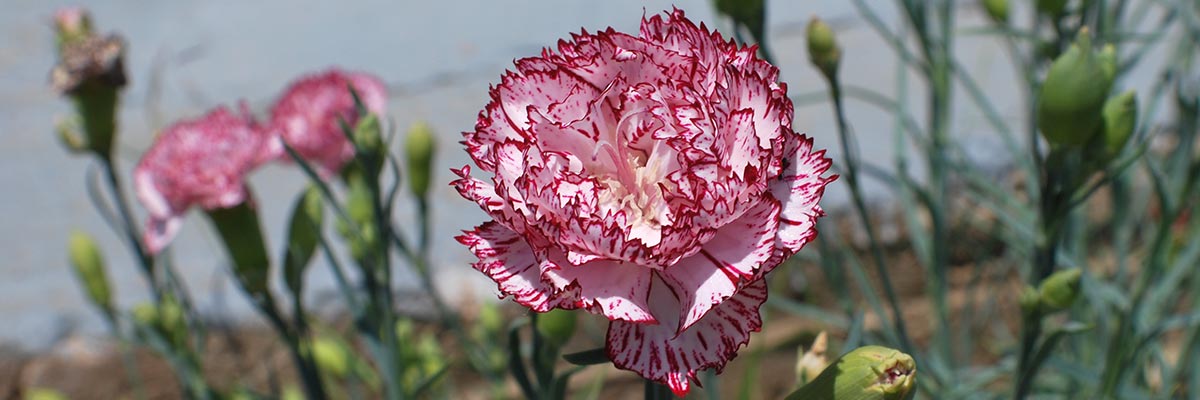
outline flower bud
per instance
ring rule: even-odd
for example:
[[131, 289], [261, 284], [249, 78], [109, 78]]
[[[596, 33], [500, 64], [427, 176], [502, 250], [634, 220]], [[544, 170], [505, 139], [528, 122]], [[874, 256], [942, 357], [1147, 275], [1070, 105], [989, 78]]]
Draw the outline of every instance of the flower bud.
[[434, 133], [430, 126], [421, 122], [417, 122], [410, 127], [405, 144], [406, 158], [409, 177], [408, 181], [413, 194], [418, 197], [425, 197], [428, 191], [431, 179], [433, 157], [436, 150], [436, 142]]
[[1041, 312], [1040, 297], [1038, 290], [1030, 286], [1023, 287], [1018, 300], [1020, 307], [1024, 314], [1029, 315], [1033, 315]]
[[251, 203], [247, 201], [229, 208], [219, 208], [205, 211], [217, 230], [231, 259], [234, 274], [243, 289], [253, 296], [264, 296], [268, 294], [269, 260], [257, 212]]
[[837, 43], [835, 34], [830, 27], [821, 20], [814, 16], [810, 21], [807, 28], [807, 43], [810, 61], [825, 75], [827, 79], [831, 79], [836, 75], [841, 55], [841, 50]]
[[1036, 9], [1041, 13], [1054, 18], [1057, 18], [1061, 16], [1065, 13], [1068, 0], [1036, 0]]
[[84, 285], [90, 301], [106, 313], [112, 313], [111, 293], [110, 284], [107, 275], [103, 255], [91, 236], [79, 231], [74, 231], [70, 234], [68, 247], [70, 260], [77, 277]]
[[1009, 5], [1008, 0], [983, 0], [982, 2], [985, 10], [989, 17], [995, 22], [1002, 25], [1007, 25], [1009, 18]]
[[347, 180], [348, 189], [345, 202], [345, 207], [350, 221], [338, 219], [338, 230], [346, 241], [352, 258], [361, 263], [377, 248], [379, 233], [376, 226], [373, 196], [364, 179], [360, 175]]
[[325, 337], [319, 337], [313, 340], [312, 347], [313, 358], [321, 371], [326, 372], [338, 378], [345, 378], [350, 371], [352, 363], [351, 356], [348, 349], [341, 343], [337, 340]]
[[1137, 120], [1138, 109], [1136, 91], [1131, 90], [1111, 98], [1107, 101], [1103, 109], [1104, 130], [1103, 135], [1106, 154], [1108, 158], [1114, 157], [1122, 151], [1134, 131]]
[[133, 319], [141, 325], [151, 327], [157, 327], [159, 323], [158, 309], [151, 303], [145, 301], [134, 306], [131, 311]]
[[561, 346], [570, 340], [576, 329], [576, 321], [577, 317], [575, 312], [561, 309], [555, 309], [538, 315], [536, 325], [538, 332], [554, 346]]
[[68, 397], [56, 390], [51, 388], [34, 387], [26, 390], [24, 400], [68, 400]]
[[1108, 71], [1106, 56], [1102, 56], [1092, 49], [1090, 36], [1086, 28], [1081, 30], [1076, 42], [1064, 53], [1052, 63], [1041, 89], [1037, 113], [1038, 126], [1046, 139], [1052, 144], [1075, 146], [1086, 144], [1096, 131], [1101, 122], [1101, 111], [1112, 82], [1112, 71]]
[[787, 399], [791, 400], [814, 399], [896, 400], [904, 399], [915, 386], [916, 365], [912, 357], [896, 350], [879, 346], [865, 346], [853, 350], [841, 357], [823, 371], [816, 379], [789, 395]]
[[184, 348], [186, 344], [188, 331], [186, 318], [184, 310], [181, 304], [174, 298], [166, 295], [158, 305], [156, 311], [157, 321], [157, 327], [162, 334], [177, 348]]
[[821, 331], [816, 337], [808, 350], [804, 351], [803, 347], [800, 348], [801, 356], [797, 358], [796, 369], [796, 377], [798, 385], [804, 385], [815, 380], [818, 375], [829, 365], [826, 355], [827, 347], [827, 332]]
[[1050, 312], [1062, 310], [1070, 307], [1079, 295], [1081, 283], [1081, 269], [1077, 268], [1073, 268], [1053, 273], [1042, 282], [1038, 288], [1040, 303], [1046, 310]]
[[299, 296], [302, 292], [304, 271], [309, 264], [319, 242], [323, 221], [323, 200], [318, 188], [310, 185], [306, 191], [297, 198], [289, 224], [287, 246], [283, 259], [285, 283], [294, 295]]
[[364, 160], [372, 174], [378, 174], [382, 167], [386, 156], [386, 149], [382, 138], [380, 122], [376, 114], [370, 113], [361, 118], [353, 128], [352, 137], [359, 151], [363, 153], [358, 156], [362, 157], [365, 156]]

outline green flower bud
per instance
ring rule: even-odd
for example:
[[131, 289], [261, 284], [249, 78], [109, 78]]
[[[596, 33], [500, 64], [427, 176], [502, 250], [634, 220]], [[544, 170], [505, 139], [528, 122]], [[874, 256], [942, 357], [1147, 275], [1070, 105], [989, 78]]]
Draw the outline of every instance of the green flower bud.
[[151, 303], [147, 302], [143, 302], [133, 306], [131, 313], [134, 320], [140, 325], [150, 327], [155, 327], [159, 326], [159, 320], [158, 309]]
[[879, 346], [865, 346], [853, 350], [841, 357], [823, 371], [816, 379], [789, 395], [786, 399], [793, 400], [903, 400], [915, 386], [916, 365], [912, 357], [896, 350]]
[[242, 288], [253, 296], [268, 296], [269, 259], [257, 212], [248, 200], [238, 205], [229, 208], [208, 210], [206, 213], [218, 232], [231, 259], [234, 274]]
[[352, 136], [357, 147], [362, 153], [360, 156], [367, 156], [363, 160], [370, 169], [372, 174], [378, 174], [382, 168], [385, 157], [386, 148], [382, 138], [381, 127], [378, 117], [374, 114], [367, 114], [359, 120], [353, 129]]
[[289, 225], [287, 248], [284, 255], [283, 260], [285, 282], [294, 295], [299, 296], [303, 290], [303, 274], [313, 255], [319, 242], [323, 221], [323, 198], [318, 188], [310, 185], [307, 190], [298, 197], [295, 203]]
[[294, 385], [288, 385], [283, 388], [280, 398], [282, 400], [304, 400], [305, 396], [304, 392], [298, 387]]
[[1038, 313], [1041, 311], [1040, 296], [1037, 289], [1030, 286], [1024, 286], [1018, 299], [1021, 310], [1027, 315], [1033, 315]]
[[433, 158], [436, 150], [436, 139], [433, 131], [429, 125], [418, 121], [410, 127], [406, 140], [405, 147], [410, 189], [416, 197], [425, 197], [428, 191], [431, 179]]
[[313, 358], [320, 370], [328, 373], [337, 378], [345, 378], [351, 370], [352, 362], [350, 351], [344, 344], [337, 340], [325, 337], [319, 337], [313, 340], [312, 347]]
[[442, 352], [441, 346], [433, 335], [424, 335], [419, 340], [416, 347], [416, 352], [421, 362], [421, 367], [426, 374], [432, 374], [443, 368], [446, 364], [445, 357]]
[[185, 312], [180, 303], [172, 297], [168, 296], [163, 298], [156, 310], [157, 314], [158, 330], [177, 348], [184, 348], [186, 344], [188, 330]]
[[982, 2], [985, 10], [989, 17], [995, 22], [1002, 25], [1007, 25], [1009, 18], [1009, 5], [1008, 0], [983, 0]]
[[821, 20], [814, 16], [810, 21], [807, 28], [807, 44], [810, 60], [814, 66], [818, 68], [827, 79], [831, 79], [836, 75], [841, 55], [841, 50], [837, 43], [835, 34], [830, 27]]
[[[350, 222], [340, 219], [337, 224], [339, 232], [346, 241], [352, 258], [361, 263], [367, 260], [370, 254], [375, 253], [380, 239], [376, 225], [373, 195], [363, 178], [359, 175], [347, 180], [348, 189], [345, 206]], [[357, 231], [352, 230], [357, 226]]]
[[536, 327], [539, 333], [553, 345], [559, 347], [567, 343], [575, 332], [577, 318], [576, 313], [568, 310], [556, 309], [538, 315], [536, 323]]
[[1065, 13], [1068, 0], [1036, 0], [1036, 9], [1041, 13], [1054, 18], [1057, 18], [1061, 16]]
[[78, 279], [83, 283], [90, 301], [106, 313], [112, 313], [111, 293], [110, 284], [108, 279], [103, 255], [91, 236], [79, 231], [72, 231], [69, 237], [68, 249], [70, 261]]
[[1101, 111], [1112, 83], [1111, 72], [1107, 71], [1105, 57], [1097, 54], [1091, 47], [1090, 35], [1086, 28], [1081, 30], [1076, 42], [1063, 54], [1052, 63], [1041, 89], [1037, 113], [1038, 126], [1046, 139], [1052, 144], [1076, 146], [1086, 144], [1096, 131], [1101, 122]]
[[1081, 269], [1077, 268], [1073, 268], [1053, 273], [1042, 282], [1039, 287], [1040, 303], [1046, 310], [1051, 312], [1065, 309], [1071, 306], [1074, 301], [1078, 298], [1081, 284]]
[[1102, 156], [1105, 162], [1111, 160], [1121, 153], [1135, 129], [1137, 118], [1137, 104], [1136, 91], [1130, 90], [1109, 99], [1105, 104], [1102, 111], [1103, 129], [1101, 136], [1103, 143]]

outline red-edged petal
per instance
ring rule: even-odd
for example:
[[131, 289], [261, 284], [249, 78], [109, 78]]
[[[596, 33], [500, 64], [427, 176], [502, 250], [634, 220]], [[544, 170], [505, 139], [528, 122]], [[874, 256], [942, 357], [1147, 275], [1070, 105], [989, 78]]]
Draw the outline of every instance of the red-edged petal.
[[636, 372], [646, 379], [654, 380], [668, 385], [676, 395], [682, 397], [688, 392], [698, 370], [714, 367], [719, 373], [728, 361], [735, 357], [738, 349], [749, 341], [750, 333], [761, 330], [761, 319], [759, 308], [767, 299], [767, 286], [765, 280], [760, 279], [751, 282], [688, 329], [678, 333], [673, 322], [678, 316], [679, 300], [662, 281], [655, 281], [650, 293], [652, 310], [659, 320], [660, 324], [641, 324], [618, 321], [611, 322], [607, 336], [607, 349], [609, 357], [616, 367]]
[[812, 152], [812, 139], [802, 135], [797, 139], [790, 141], [791, 147], [785, 155], [785, 168], [777, 180], [770, 186], [771, 194], [782, 204], [782, 210], [779, 216], [779, 225], [776, 246], [788, 256], [798, 251], [815, 237], [817, 233], [815, 227], [817, 218], [825, 214], [818, 203], [827, 185], [838, 177], [836, 176], [823, 177], [831, 165], [831, 160], [825, 157], [825, 151]]
[[554, 289], [542, 280], [539, 271], [538, 262], [530, 245], [515, 232], [495, 222], [488, 222], [471, 231], [465, 231], [463, 235], [456, 237], [459, 242], [467, 246], [480, 260], [471, 266], [496, 281], [502, 297], [512, 295], [515, 301], [537, 312], [547, 312], [561, 303], [554, 295]]
[[603, 315], [608, 319], [644, 323], [652, 323], [657, 321], [649, 310], [648, 299], [652, 277], [652, 270], [639, 265], [608, 260], [599, 260], [580, 265], [573, 265], [559, 257], [552, 261], [548, 259], [542, 263], [543, 277], [550, 282], [558, 289], [573, 292], [576, 296], [574, 303], [591, 312]]
[[722, 228], [705, 244], [700, 252], [662, 271], [660, 276], [680, 298], [681, 311], [679, 323], [680, 331], [686, 330], [712, 310], [739, 290], [745, 280], [752, 279], [756, 273], [770, 258], [775, 248], [776, 230], [779, 224], [778, 215], [781, 207], [773, 199], [767, 198], [741, 217]]

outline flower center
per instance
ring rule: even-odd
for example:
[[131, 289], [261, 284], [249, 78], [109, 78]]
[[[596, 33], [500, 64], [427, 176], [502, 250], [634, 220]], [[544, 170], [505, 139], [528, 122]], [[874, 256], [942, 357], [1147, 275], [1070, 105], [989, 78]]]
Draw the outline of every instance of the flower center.
[[648, 149], [642, 149], [629, 143], [630, 135], [621, 133], [632, 131], [622, 128], [647, 128], [641, 123], [643, 117], [651, 117], [649, 110], [624, 116], [617, 126], [617, 132], [608, 138], [600, 138], [593, 160], [600, 161], [606, 157], [612, 166], [606, 172], [598, 174], [598, 181], [606, 188], [598, 195], [601, 215], [612, 215], [623, 211], [628, 238], [640, 240], [648, 248], [661, 243], [663, 226], [673, 225], [674, 219], [664, 195], [672, 183], [665, 179], [674, 151], [662, 140], [643, 139], [651, 144]]

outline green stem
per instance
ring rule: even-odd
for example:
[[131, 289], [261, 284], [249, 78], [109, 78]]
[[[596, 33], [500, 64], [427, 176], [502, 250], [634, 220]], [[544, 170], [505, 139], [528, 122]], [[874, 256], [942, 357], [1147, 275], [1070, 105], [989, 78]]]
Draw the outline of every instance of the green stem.
[[875, 267], [891, 309], [893, 316], [893, 324], [900, 339], [903, 350], [907, 352], [912, 352], [912, 345], [907, 333], [907, 329], [895, 290], [891, 280], [881, 245], [869, 217], [859, 181], [858, 168], [859, 164], [857, 151], [850, 144], [851, 138], [849, 132], [848, 124], [846, 120], [840, 81], [835, 75], [828, 77], [836, 117], [843, 156], [846, 161], [844, 175], [848, 185], [853, 203], [863, 229], [867, 235]]

